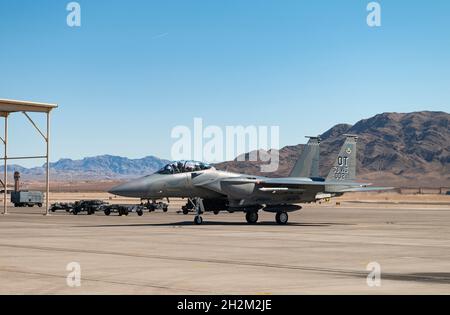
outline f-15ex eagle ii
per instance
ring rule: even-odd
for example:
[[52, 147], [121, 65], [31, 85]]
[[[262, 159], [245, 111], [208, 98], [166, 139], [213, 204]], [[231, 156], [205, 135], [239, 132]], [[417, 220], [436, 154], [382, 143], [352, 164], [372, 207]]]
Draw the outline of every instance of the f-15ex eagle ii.
[[194, 224], [203, 224], [201, 214], [208, 210], [217, 214], [221, 211], [236, 212], [240, 211], [245, 213], [248, 224], [255, 224], [258, 220], [258, 212], [261, 210], [275, 214], [276, 222], [282, 226], [288, 223], [288, 213], [303, 209], [297, 204], [315, 202], [322, 199], [340, 196], [347, 192], [356, 192], [384, 190], [393, 188], [374, 187], [356, 182], [356, 153], [357, 135], [345, 135], [347, 138], [326, 180], [319, 177], [319, 150], [320, 138], [311, 136], [308, 143], [294, 166], [289, 177], [283, 178], [271, 178], [259, 176], [252, 176], [217, 170], [210, 165], [200, 162], [188, 161], [172, 162], [154, 174], [140, 178], [113, 188], [110, 193], [117, 195], [155, 201], [166, 198], [187, 198], [187, 205], [183, 207], [183, 211], [186, 215], [192, 209], [195, 213]]

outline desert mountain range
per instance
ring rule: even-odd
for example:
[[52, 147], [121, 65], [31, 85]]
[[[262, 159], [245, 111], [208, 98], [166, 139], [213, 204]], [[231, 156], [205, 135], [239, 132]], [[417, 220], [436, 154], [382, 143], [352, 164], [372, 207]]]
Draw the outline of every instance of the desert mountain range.
[[[54, 163], [50, 163], [52, 178], [57, 181], [66, 180], [92, 180], [125, 179], [150, 174], [160, 169], [170, 162], [153, 156], [149, 156], [139, 159], [131, 159], [124, 157], [109, 155], [101, 155], [103, 156], [88, 157], [80, 160], [62, 159]], [[45, 174], [45, 163], [42, 167], [26, 168], [16, 165], [9, 165], [7, 170], [11, 173], [18, 170], [25, 178], [37, 179]]]

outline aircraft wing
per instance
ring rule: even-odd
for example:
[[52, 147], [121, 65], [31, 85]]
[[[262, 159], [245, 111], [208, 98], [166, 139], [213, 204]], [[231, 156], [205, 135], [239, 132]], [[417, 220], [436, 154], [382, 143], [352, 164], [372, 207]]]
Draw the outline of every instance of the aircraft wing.
[[365, 184], [354, 182], [338, 182], [316, 181], [309, 178], [298, 177], [280, 178], [255, 177], [249, 176], [238, 176], [233, 177], [218, 179], [211, 178], [203, 180], [198, 180], [194, 185], [198, 187], [202, 187], [216, 192], [230, 196], [235, 196], [250, 195], [257, 191], [268, 194], [287, 195], [306, 193], [312, 194], [321, 192], [326, 193], [334, 193], [357, 192], [387, 190], [392, 188], [369, 187]]
[[396, 188], [390, 187], [372, 187], [371, 184], [354, 182], [332, 182], [332, 183], [325, 181], [314, 181], [308, 178], [251, 178], [247, 177], [241, 178], [231, 178], [222, 180], [222, 182], [234, 185], [253, 183], [257, 185], [258, 189], [263, 192], [274, 192], [272, 193], [281, 192], [302, 192], [310, 190], [319, 190], [327, 192], [365, 192], [374, 191], [391, 190]]
[[302, 193], [308, 191], [322, 191], [324, 188], [324, 182], [315, 182], [308, 178], [263, 178], [241, 177], [236, 178], [230, 178], [221, 180], [221, 187], [223, 188], [231, 186], [235, 187], [244, 186], [249, 184], [257, 190], [261, 192], [276, 194], [283, 194]]

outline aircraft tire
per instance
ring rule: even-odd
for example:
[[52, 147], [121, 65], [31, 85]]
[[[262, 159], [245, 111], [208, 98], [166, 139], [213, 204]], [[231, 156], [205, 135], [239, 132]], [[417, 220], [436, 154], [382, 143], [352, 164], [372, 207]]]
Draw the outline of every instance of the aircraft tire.
[[281, 225], [286, 225], [288, 222], [288, 217], [289, 219], [287, 212], [278, 212], [276, 215], [276, 222]]
[[203, 220], [201, 216], [195, 216], [194, 221], [195, 224], [197, 225], [201, 225], [203, 222]]
[[248, 224], [256, 224], [258, 221], [259, 216], [257, 211], [250, 211], [246, 213], [246, 219]]

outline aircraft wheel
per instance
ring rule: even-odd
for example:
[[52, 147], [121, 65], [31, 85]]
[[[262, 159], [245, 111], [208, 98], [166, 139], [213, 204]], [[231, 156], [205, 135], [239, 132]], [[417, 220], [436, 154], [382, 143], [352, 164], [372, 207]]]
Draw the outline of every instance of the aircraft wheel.
[[257, 223], [259, 216], [257, 211], [250, 211], [246, 213], [246, 219], [249, 224], [253, 224]]
[[276, 222], [281, 225], [286, 225], [288, 222], [288, 214], [285, 212], [278, 212], [276, 215]]
[[201, 216], [195, 216], [194, 221], [195, 224], [197, 225], [201, 225], [203, 222], [203, 220]]

